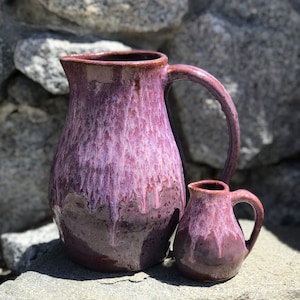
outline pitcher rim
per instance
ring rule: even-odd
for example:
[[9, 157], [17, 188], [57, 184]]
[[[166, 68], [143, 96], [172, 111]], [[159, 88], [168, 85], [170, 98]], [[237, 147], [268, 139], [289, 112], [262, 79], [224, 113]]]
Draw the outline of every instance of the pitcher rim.
[[[60, 57], [60, 62], [75, 62], [89, 64], [93, 65], [110, 66], [152, 66], [165, 65], [169, 62], [167, 56], [163, 53], [155, 51], [149, 50], [124, 50], [120, 51], [107, 51], [95, 52], [76, 54], [65, 55]], [[113, 58], [119, 57], [138, 55], [142, 56], [143, 55], [149, 55], [149, 60], [148, 58], [140, 59], [123, 60], [111, 59], [109, 61], [109, 57]], [[151, 54], [153, 58], [150, 58]]]
[[[189, 190], [200, 191], [204, 191], [207, 193], [221, 193], [229, 191], [229, 187], [228, 186], [225, 182], [218, 180], [210, 179], [206, 179], [208, 180], [204, 180], [193, 182], [189, 184], [188, 185]], [[211, 189], [203, 187], [206, 185], [217, 185], [223, 187], [220, 189]]]

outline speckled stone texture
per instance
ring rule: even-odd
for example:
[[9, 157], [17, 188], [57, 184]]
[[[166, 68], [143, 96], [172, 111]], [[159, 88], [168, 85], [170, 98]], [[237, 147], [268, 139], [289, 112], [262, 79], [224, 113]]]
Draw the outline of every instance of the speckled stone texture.
[[134, 1], [123, 0], [113, 1], [87, 1], [75, 0], [65, 0], [61, 1], [55, 0], [38, 0], [48, 11], [48, 13], [56, 15], [85, 27], [100, 31], [116, 32], [121, 31], [134, 31], [138, 32], [157, 31], [161, 29], [179, 25], [188, 8], [188, 0], [166, 0], [146, 1], [142, 0]]
[[[229, 1], [194, 1], [193, 17], [185, 21], [168, 45], [168, 54], [171, 63], [177, 62], [195, 65], [206, 70], [215, 76], [225, 85], [236, 104], [240, 119], [241, 131], [241, 152], [238, 168], [243, 169], [275, 164], [287, 157], [298, 155], [300, 147], [300, 139], [295, 138], [300, 130], [300, 111], [299, 106], [300, 84], [300, 60], [299, 56], [300, 34], [299, 1], [233, 0]], [[195, 85], [186, 83], [175, 85], [174, 90], [178, 103], [178, 113], [191, 161], [205, 163], [220, 168], [226, 154], [226, 143], [220, 142], [225, 140], [222, 131], [225, 123], [217, 103], [202, 89]], [[203, 2], [206, 7], [201, 9], [196, 2]]]
[[38, 35], [33, 35], [25, 39], [20, 40], [17, 45], [14, 52], [14, 63], [17, 69], [29, 78], [43, 86], [47, 91], [53, 94], [68, 94], [69, 90], [68, 83], [60, 63], [59, 62], [59, 57], [70, 54], [88, 53], [104, 51], [118, 51], [132, 49], [118, 41], [99, 40], [92, 42], [88, 42], [82, 38], [80, 41], [73, 38], [67, 38], [53, 34], [40, 34]]

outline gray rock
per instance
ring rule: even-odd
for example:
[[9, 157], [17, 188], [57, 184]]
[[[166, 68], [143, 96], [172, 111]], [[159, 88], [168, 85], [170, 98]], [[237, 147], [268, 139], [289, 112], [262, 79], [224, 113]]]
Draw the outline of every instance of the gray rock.
[[1, 235], [1, 239], [3, 258], [6, 264], [6, 267], [9, 269], [19, 273], [25, 271], [29, 267], [33, 260], [37, 259], [40, 256], [45, 253], [50, 249], [52, 245], [51, 241], [57, 240], [59, 237], [57, 228], [54, 223], [50, 223], [41, 227], [37, 229], [29, 230], [25, 232], [21, 233], [6, 233]]
[[37, 83], [31, 80], [27, 77], [19, 74], [19, 75], [12, 78], [9, 82], [7, 88], [7, 93], [10, 98], [15, 102], [19, 104], [23, 104], [33, 106], [40, 106], [43, 99], [47, 99], [51, 97], [51, 95]]
[[[289, 160], [275, 165], [263, 166], [246, 170], [238, 170], [234, 175], [230, 183], [230, 187], [231, 191], [243, 188], [247, 189], [256, 195], [262, 201], [265, 211], [265, 224], [270, 225], [300, 226], [300, 199], [298, 195], [300, 195], [300, 162], [296, 160], [295, 161]], [[186, 173], [185, 175], [187, 183], [204, 179], [213, 178], [219, 178], [214, 170], [194, 164], [188, 163], [185, 169]], [[248, 219], [253, 217], [253, 210], [250, 205], [244, 204], [238, 204], [235, 208], [237, 216]]]
[[184, 171], [185, 180], [186, 184], [197, 181], [207, 179], [215, 178], [215, 173], [213, 169], [203, 165], [197, 165], [187, 162], [183, 161]]
[[54, 0], [39, 0], [49, 11], [61, 17], [85, 27], [95, 29], [99, 31], [118, 32], [147, 32], [156, 31], [180, 25], [183, 17], [188, 9], [188, 0], [172, 0], [164, 1], [160, 0], [154, 1], [131, 1], [127, 0], [117, 1], [101, 1], [85, 2], [83, 6], [82, 1], [75, 0], [71, 1], [67, 0], [62, 1]]
[[0, 6], [0, 26], [3, 22], [3, 16], [2, 9], [3, 11], [2, 4], [3, 6], [2, 2], [4, 1], [1, 1]]
[[[10, 1], [9, 5], [4, 4], [4, 12], [9, 18], [11, 22], [20, 23], [35, 27], [43, 30], [50, 29], [59, 32], [71, 32], [75, 34], [84, 32], [84, 29], [81, 27], [58, 16], [49, 12], [38, 0], [27, 0], [26, 2], [22, 1]], [[31, 29], [30, 31], [36, 31]]]
[[[97, 299], [161, 299], [179, 300], [186, 299], [192, 300], [197, 299], [272, 299], [276, 300], [299, 299], [300, 295], [300, 284], [297, 276], [300, 272], [300, 252], [296, 249], [300, 249], [299, 238], [299, 229], [288, 228], [273, 228], [276, 235], [267, 229], [263, 228], [252, 253], [246, 259], [238, 275], [232, 279], [223, 283], [217, 284], [201, 283], [190, 280], [180, 275], [172, 259], [166, 259], [163, 264], [157, 266], [138, 273], [101, 273], [82, 268], [72, 262], [66, 257], [59, 244], [53, 244], [49, 252], [40, 257], [33, 262], [28, 271], [20, 275], [17, 279], [4, 282], [0, 287], [0, 298], [13, 300], [22, 299], [26, 300], [45, 299], [66, 299], [71, 300], [84, 299], [88, 300]], [[242, 220], [241, 224], [247, 236], [252, 229], [253, 222]], [[283, 236], [285, 243], [277, 238]], [[289, 247], [285, 242], [292, 242]]]
[[[244, 168], [275, 163], [284, 158], [300, 152], [300, 139], [295, 138], [300, 131], [300, 60], [299, 56], [300, 46], [300, 22], [299, 11], [296, 11], [289, 1], [276, 0], [271, 3], [264, 1], [232, 1], [226, 5], [221, 1], [215, 1], [199, 15], [184, 23], [178, 33], [168, 46], [170, 62], [191, 64], [207, 70], [219, 79], [229, 91], [237, 107], [241, 126], [241, 155], [238, 168]], [[191, 161], [206, 163], [217, 168], [222, 167], [226, 157], [228, 142], [226, 124], [217, 102], [212, 97], [195, 84], [183, 83], [174, 84], [174, 89], [179, 108], [178, 112]]]
[[[9, 45], [5, 39], [2, 39], [1, 29], [0, 30], [0, 103], [2, 102], [4, 98], [5, 92], [4, 82], [9, 78], [15, 69], [12, 57], [13, 57], [12, 52], [11, 45]], [[0, 26], [1, 27], [1, 23]]]
[[0, 107], [0, 138], [1, 142], [0, 153], [0, 209], [1, 213], [0, 224], [0, 233], [12, 231], [18, 231], [23, 230], [41, 221], [49, 218], [50, 211], [48, 203], [48, 185], [50, 168], [55, 148], [66, 112], [67, 108], [67, 100], [62, 97], [39, 99], [39, 105], [17, 104], [14, 102], [5, 102]]
[[119, 42], [109, 41], [101, 41], [89, 43], [85, 42], [73, 42], [69, 40], [59, 39], [53, 36], [36, 36], [20, 41], [15, 49], [14, 60], [17, 69], [36, 82], [40, 84], [48, 91], [53, 94], [68, 94], [68, 83], [59, 61], [59, 57], [69, 54], [107, 51], [120, 50], [127, 50], [131, 48]]
[[3, 77], [4, 77], [3, 75], [4, 71], [4, 67], [2, 61], [3, 54], [2, 51], [2, 47], [1, 43], [2, 45], [2, 41], [0, 38], [0, 83], [4, 82], [3, 81]]
[[[119, 31], [110, 32], [111, 28], [109, 25], [107, 28], [100, 28], [95, 25], [99, 24], [103, 18], [93, 19], [93, 16], [90, 17], [96, 22], [94, 27], [83, 26], [83, 23], [77, 19], [73, 21], [59, 15], [51, 12], [37, 0], [29, 0], [25, 1], [10, 1], [4, 3], [4, 13], [7, 17], [5, 22], [6, 26], [2, 31], [4, 39], [11, 37], [16, 37], [15, 39], [21, 39], [28, 35], [28, 32], [42, 32], [49, 31], [64, 34], [71, 34], [76, 37], [80, 37], [80, 42], [83, 42], [82, 38], [90, 40], [103, 40], [101, 39], [112, 40], [125, 41], [136, 48], [145, 49], [159, 49], [167, 40], [171, 38], [177, 28], [173, 26], [172, 28], [168, 27], [158, 31], [139, 32], [125, 31], [122, 23]], [[20, 26], [23, 30], [16, 34], [16, 32]], [[99, 6], [105, 3], [100, 1], [102, 3], [95, 3]], [[90, 18], [82, 20], [88, 23]], [[139, 19], [135, 19], [134, 23], [139, 22]], [[164, 10], [160, 10], [157, 14], [160, 14]], [[130, 16], [126, 15], [126, 19], [130, 19]], [[108, 18], [113, 19], [113, 16], [107, 16]], [[133, 5], [137, 5], [139, 3], [134, 2]], [[172, 13], [170, 8], [168, 12]], [[0, 37], [1, 35], [1, 26], [0, 28]]]
[[[300, 180], [300, 162], [286, 162], [273, 166], [265, 166], [253, 170], [244, 178], [243, 182], [239, 182], [239, 186], [250, 190], [260, 198], [265, 208], [265, 223], [270, 224], [300, 226], [300, 188], [299, 184]], [[243, 216], [251, 217], [253, 213], [243, 205], [239, 205], [241, 210], [240, 215]], [[242, 215], [242, 208], [246, 209]]]

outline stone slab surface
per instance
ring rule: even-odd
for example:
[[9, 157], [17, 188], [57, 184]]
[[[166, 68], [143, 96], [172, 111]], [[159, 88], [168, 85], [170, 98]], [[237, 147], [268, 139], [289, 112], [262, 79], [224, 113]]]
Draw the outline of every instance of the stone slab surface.
[[51, 249], [52, 245], [59, 237], [58, 229], [54, 223], [52, 223], [39, 227], [41, 228], [30, 230], [22, 233], [6, 233], [1, 235], [0, 238], [2, 249], [3, 258], [8, 269], [20, 273], [26, 270], [30, 265], [33, 260], [45, 253], [50, 249]]
[[91, 53], [95, 53], [105, 51], [121, 51], [130, 50], [131, 48], [120, 42], [115, 41], [101, 40], [90, 42], [76, 42], [71, 39], [67, 39], [61, 36], [48, 34], [34, 35], [26, 39], [19, 41], [15, 50], [14, 57], [14, 62], [17, 69], [30, 78], [44, 87], [49, 92], [56, 95], [67, 94], [69, 90], [67, 79], [60, 63], [59, 57], [70, 54]]
[[[179, 299], [286, 299], [300, 299], [300, 228], [283, 227], [270, 229], [263, 228], [253, 251], [245, 261], [239, 274], [229, 281], [217, 284], [199, 283], [182, 277], [178, 272], [172, 259], [168, 259], [162, 264], [139, 273], [112, 274], [97, 273], [80, 267], [68, 260], [63, 251], [59, 242], [55, 243], [49, 252], [39, 258], [31, 265], [29, 270], [21, 275], [15, 280], [7, 281], [0, 286], [0, 299], [14, 300], [19, 299], [45, 299], [49, 300], [56, 299], [78, 300], [83, 299], [89, 300], [96, 299]], [[242, 221], [241, 224], [247, 237], [251, 230], [253, 223], [249, 221]]]

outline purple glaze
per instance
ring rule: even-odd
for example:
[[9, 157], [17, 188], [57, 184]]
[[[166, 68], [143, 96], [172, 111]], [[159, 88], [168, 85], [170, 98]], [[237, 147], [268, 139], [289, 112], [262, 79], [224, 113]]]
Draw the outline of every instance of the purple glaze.
[[[103, 271], [134, 271], [146, 268], [159, 262], [165, 257], [169, 244], [169, 239], [183, 213], [186, 201], [182, 164], [169, 122], [164, 100], [164, 90], [173, 80], [185, 79], [186, 74], [191, 74], [191, 79], [202, 84], [210, 90], [225, 107], [224, 111], [228, 120], [231, 143], [223, 180], [228, 181], [233, 173], [238, 155], [239, 139], [239, 128], [235, 109], [224, 90], [220, 91], [219, 83], [210, 76], [209, 83], [204, 80], [207, 76], [207, 72], [191, 67], [178, 65], [179, 72], [176, 76], [174, 67], [167, 65], [167, 57], [160, 53], [148, 51], [129, 51], [65, 56], [61, 60], [70, 88], [70, 100], [68, 113], [52, 166], [49, 190], [50, 202], [54, 219], [58, 226], [61, 238], [68, 253], [76, 261], [90, 268]], [[228, 101], [228, 105], [223, 104]]]
[[[185, 207], [185, 188], [181, 160], [169, 122], [164, 100], [164, 84], [166, 80], [166, 57], [158, 54], [137, 52], [132, 54], [124, 54], [124, 59], [134, 59], [139, 61], [115, 61], [115, 54], [83, 55], [68, 56], [61, 59], [70, 87], [70, 101], [68, 114], [53, 164], [50, 188], [50, 201], [55, 220], [60, 230], [61, 238], [70, 256], [83, 265], [102, 271], [139, 270], [157, 263], [165, 257], [169, 245], [168, 241]], [[145, 56], [153, 60], [143, 60]]]
[[[251, 250], [256, 240], [263, 223], [264, 215], [264, 211], [261, 203], [257, 197], [251, 193], [245, 190], [239, 190], [234, 192], [230, 192], [228, 186], [221, 181], [211, 180], [203, 180], [189, 185], [190, 195], [190, 199], [184, 214], [179, 224], [174, 243], [174, 253], [179, 270], [186, 276], [201, 281], [221, 281], [229, 279], [236, 275], [244, 260]], [[245, 242], [243, 234], [239, 225], [234, 215], [233, 206], [237, 203], [243, 202], [249, 203], [253, 207], [256, 216], [255, 221], [255, 225], [249, 241]]]

